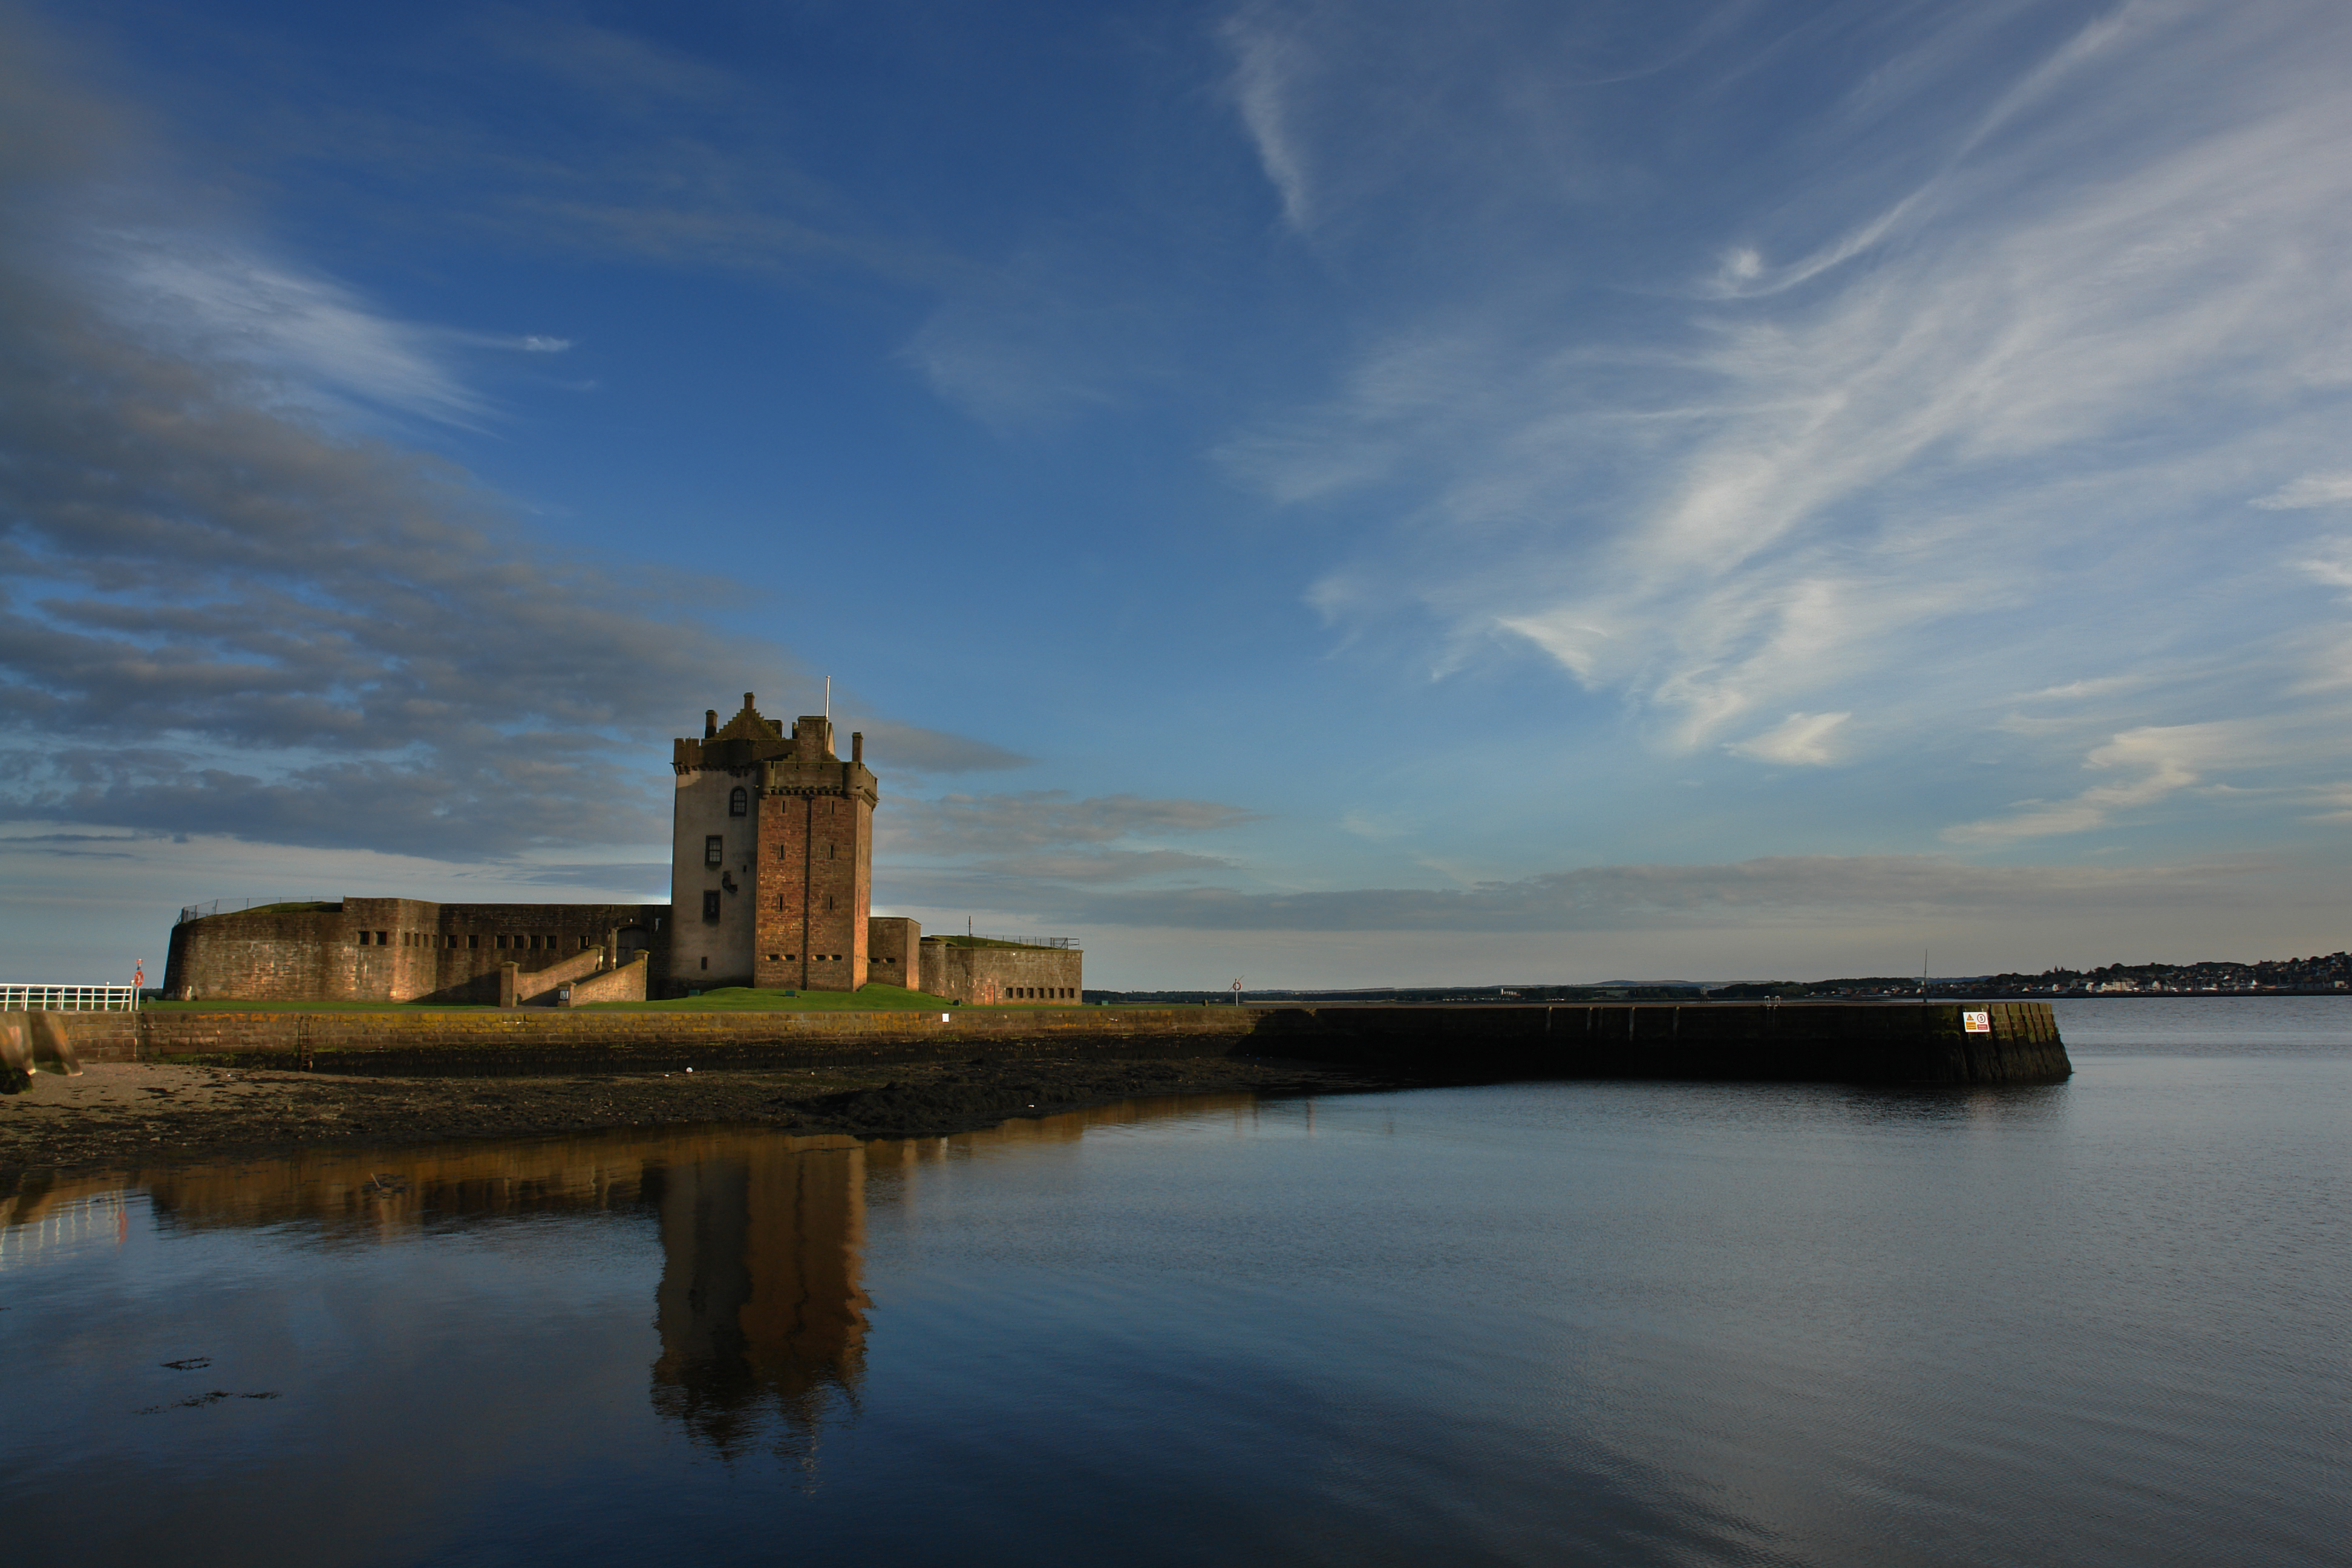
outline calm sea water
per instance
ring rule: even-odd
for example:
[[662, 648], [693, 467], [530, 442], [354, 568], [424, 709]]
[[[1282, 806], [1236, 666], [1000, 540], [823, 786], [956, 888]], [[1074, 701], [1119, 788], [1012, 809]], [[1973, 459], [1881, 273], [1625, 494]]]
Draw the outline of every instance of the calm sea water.
[[2062, 1016], [2079, 1074], [2064, 1087], [2000, 1091], [1541, 1083], [1261, 1103], [1241, 1096], [1145, 1102], [940, 1141], [864, 1143], [726, 1131], [480, 1143], [62, 1181], [17, 1200], [0, 1246], [0, 1540], [16, 1563], [794, 1563], [887, 1552], [952, 1563], [2343, 1563], [2352, 1552], [2352, 999], [2069, 1004]]

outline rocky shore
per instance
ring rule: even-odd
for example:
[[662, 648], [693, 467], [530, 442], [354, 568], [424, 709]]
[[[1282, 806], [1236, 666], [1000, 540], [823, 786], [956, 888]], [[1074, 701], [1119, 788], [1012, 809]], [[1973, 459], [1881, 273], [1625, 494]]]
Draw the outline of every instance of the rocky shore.
[[262, 1155], [299, 1148], [577, 1132], [594, 1129], [730, 1123], [869, 1137], [929, 1137], [1147, 1095], [1238, 1090], [1292, 1095], [1402, 1087], [1414, 1080], [1395, 1075], [1265, 1058], [1207, 1057], [1129, 1061], [1029, 1059], [767, 1070], [684, 1071], [504, 1078], [379, 1077], [134, 1063], [90, 1064], [78, 1079], [37, 1074], [26, 1092], [0, 1098], [0, 1184], [26, 1173], [142, 1165], [226, 1154]]

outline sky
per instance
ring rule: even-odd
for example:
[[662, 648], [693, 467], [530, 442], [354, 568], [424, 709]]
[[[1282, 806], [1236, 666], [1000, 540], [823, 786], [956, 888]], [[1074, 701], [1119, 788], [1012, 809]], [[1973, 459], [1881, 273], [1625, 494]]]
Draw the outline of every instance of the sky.
[[1091, 987], [1310, 986], [1793, 978], [2297, 955], [2351, 947], [2352, 489], [2352, 8], [2332, 0], [2189, 4], [1366, 0], [317, 5], [0, 1], [0, 980], [155, 980], [179, 908], [218, 899], [364, 896], [552, 901], [667, 899], [670, 741], [751, 692], [772, 718], [832, 709], [879, 775], [876, 909], [946, 929], [1081, 938]]

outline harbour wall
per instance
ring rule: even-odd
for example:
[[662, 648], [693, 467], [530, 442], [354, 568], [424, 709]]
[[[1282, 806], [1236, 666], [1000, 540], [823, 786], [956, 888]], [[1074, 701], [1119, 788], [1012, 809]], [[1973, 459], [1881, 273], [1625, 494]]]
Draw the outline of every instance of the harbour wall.
[[[82, 1060], [203, 1063], [375, 1074], [512, 1074], [555, 1071], [840, 1066], [942, 1060], [1241, 1056], [1366, 1065], [1432, 1079], [1559, 1078], [1979, 1084], [2061, 1082], [2072, 1069], [2048, 1003], [1496, 1005], [1355, 1005], [1315, 1007], [1024, 1008], [853, 1012], [581, 1011], [397, 1009], [337, 1012], [148, 1010], [133, 1014], [63, 1014]], [[1964, 1012], [1986, 1014], [1987, 1030], [1968, 1030]]]

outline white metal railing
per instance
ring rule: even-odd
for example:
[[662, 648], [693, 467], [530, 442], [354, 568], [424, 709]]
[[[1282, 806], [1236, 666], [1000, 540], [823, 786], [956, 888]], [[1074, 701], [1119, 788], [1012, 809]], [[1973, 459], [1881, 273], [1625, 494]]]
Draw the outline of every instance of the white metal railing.
[[80, 1243], [109, 1238], [120, 1244], [128, 1232], [127, 1194], [117, 1190], [74, 1198], [44, 1208], [30, 1219], [0, 1226], [0, 1272], [43, 1260], [44, 1255]]
[[1077, 950], [1080, 946], [1080, 938], [1066, 936], [1017, 936], [986, 933], [974, 933], [980, 941], [1002, 942], [1016, 945], [1068, 950]]
[[31, 984], [0, 984], [0, 1011], [37, 1010], [107, 1011], [136, 1011], [139, 995], [138, 988], [129, 985]]

